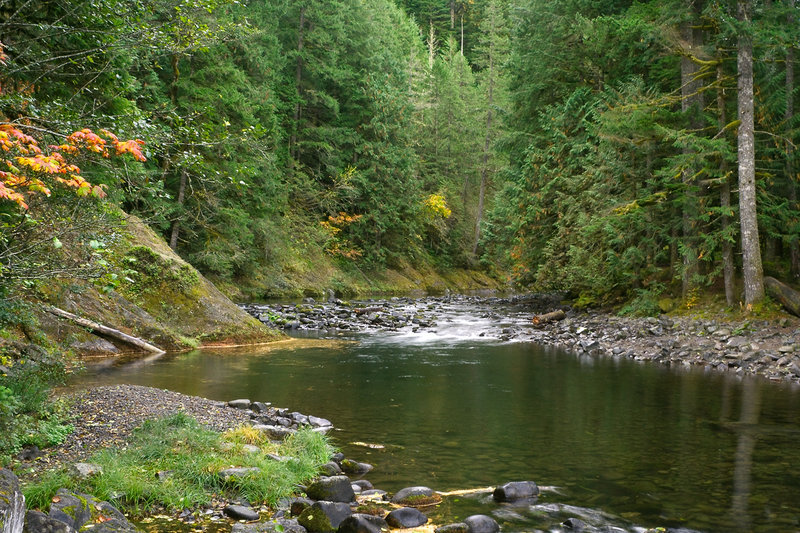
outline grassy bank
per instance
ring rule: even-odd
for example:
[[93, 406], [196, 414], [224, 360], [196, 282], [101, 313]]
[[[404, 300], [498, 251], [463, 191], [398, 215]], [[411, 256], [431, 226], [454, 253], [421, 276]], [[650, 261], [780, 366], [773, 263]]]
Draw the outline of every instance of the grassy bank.
[[[221, 434], [201, 427], [197, 421], [185, 414], [179, 413], [162, 419], [149, 421], [136, 431], [128, 447], [122, 450], [106, 449], [93, 456], [89, 462], [102, 467], [102, 473], [82, 480], [65, 469], [51, 472], [38, 481], [23, 488], [30, 507], [46, 509], [58, 489], [62, 487], [91, 494], [102, 500], [110, 501], [125, 510], [139, 514], [160, 509], [172, 510], [196, 508], [212, 504], [215, 499], [229, 500], [243, 498], [254, 504], [273, 504], [296, 491], [297, 485], [305, 483], [317, 474], [320, 465], [328, 461], [333, 450], [324, 436], [307, 429], [290, 436], [281, 445], [271, 444], [261, 432], [245, 426]], [[220, 473], [231, 466], [259, 469], [243, 475], [226, 477]]]

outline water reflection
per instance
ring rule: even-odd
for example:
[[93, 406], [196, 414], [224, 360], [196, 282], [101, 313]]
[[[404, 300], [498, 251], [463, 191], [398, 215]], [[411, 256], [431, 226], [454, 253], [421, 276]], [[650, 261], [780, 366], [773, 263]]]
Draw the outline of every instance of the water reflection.
[[[352, 457], [376, 464], [368, 479], [390, 492], [415, 483], [443, 490], [485, 487], [513, 480], [530, 479], [559, 489], [545, 492], [535, 504], [513, 509], [493, 504], [485, 495], [453, 497], [433, 512], [443, 519], [461, 519], [474, 512], [495, 513], [507, 532], [554, 528], [569, 515], [596, 525], [611, 524], [624, 528], [665, 526], [710, 531], [791, 531], [800, 528], [800, 475], [792, 464], [800, 431], [800, 395], [795, 388], [700, 371], [670, 369], [611, 358], [596, 359], [525, 344], [508, 344], [482, 338], [475, 342], [413, 344], [372, 337], [343, 343], [311, 339], [252, 350], [191, 352], [134, 366], [103, 369], [83, 377], [84, 383], [137, 383], [223, 400], [245, 396], [329, 418], [338, 427], [332, 438]], [[384, 449], [365, 448], [352, 442], [380, 443]]]

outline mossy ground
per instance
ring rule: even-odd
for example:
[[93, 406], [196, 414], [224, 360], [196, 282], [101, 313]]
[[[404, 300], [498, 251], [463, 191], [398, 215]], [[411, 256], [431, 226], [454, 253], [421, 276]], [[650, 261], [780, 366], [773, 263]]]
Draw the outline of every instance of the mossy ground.
[[[242, 428], [223, 434], [204, 429], [192, 418], [181, 413], [161, 419], [147, 422], [135, 433], [127, 448], [103, 450], [89, 460], [102, 467], [102, 474], [83, 480], [75, 478], [64, 469], [51, 472], [36, 482], [25, 486], [24, 491], [30, 507], [46, 509], [57, 489], [62, 487], [92, 494], [100, 500], [109, 501], [129, 511], [140, 513], [159, 508], [173, 510], [208, 505], [216, 498], [245, 498], [253, 504], [273, 504], [295, 492], [298, 485], [306, 483], [317, 474], [320, 466], [329, 460], [332, 450], [325, 437], [309, 430], [302, 430], [277, 446], [255, 436], [252, 430]], [[244, 477], [224, 479], [218, 473], [231, 466], [256, 467], [261, 471]], [[257, 442], [260, 450], [254, 453], [246, 450], [242, 444]], [[268, 457], [268, 452], [291, 458], [280, 462]]]

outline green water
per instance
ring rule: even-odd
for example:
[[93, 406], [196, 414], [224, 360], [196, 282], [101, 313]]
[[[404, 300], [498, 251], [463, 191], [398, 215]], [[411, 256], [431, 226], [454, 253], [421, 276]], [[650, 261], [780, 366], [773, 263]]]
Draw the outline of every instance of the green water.
[[[375, 334], [350, 343], [300, 342], [263, 352], [200, 351], [89, 373], [84, 382], [142, 384], [222, 400], [247, 397], [330, 419], [337, 428], [331, 438], [350, 457], [376, 465], [367, 477], [376, 487], [391, 491], [419, 483], [442, 491], [490, 486], [513, 480], [533, 480], [547, 488], [535, 504], [511, 508], [493, 504], [485, 494], [449, 498], [431, 515], [440, 521], [461, 519], [472, 513], [493, 514], [506, 531], [551, 530], [571, 515], [597, 525], [614, 525], [633, 532], [638, 527], [668, 526], [705, 531], [800, 531], [800, 471], [796, 467], [800, 425], [800, 390], [791, 386], [702, 371], [677, 370], [609, 358], [597, 359], [522, 343], [510, 344], [474, 339], [442, 341]], [[383, 445], [381, 450], [353, 444], [357, 441]]]

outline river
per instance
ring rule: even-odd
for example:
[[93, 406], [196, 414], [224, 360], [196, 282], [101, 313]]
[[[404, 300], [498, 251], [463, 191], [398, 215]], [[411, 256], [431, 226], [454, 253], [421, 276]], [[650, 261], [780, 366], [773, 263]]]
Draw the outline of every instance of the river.
[[367, 477], [376, 487], [392, 492], [409, 485], [426, 485], [442, 492], [487, 487], [515, 480], [534, 480], [544, 489], [538, 501], [517, 507], [494, 505], [487, 493], [448, 497], [430, 516], [438, 522], [456, 521], [478, 512], [496, 517], [504, 532], [561, 531], [559, 523], [573, 516], [593, 525], [631, 531], [660, 526], [700, 531], [800, 531], [800, 473], [795, 464], [800, 434], [800, 389], [766, 380], [644, 364], [625, 359], [582, 356], [529, 343], [503, 341], [498, 333], [504, 324], [521, 320], [517, 314], [477, 316], [471, 308], [454, 306], [440, 316], [436, 327], [429, 330], [321, 335], [328, 338], [304, 338], [267, 347], [232, 350], [202, 350], [122, 365], [93, 367], [79, 379], [85, 384], [132, 383], [222, 400], [248, 398], [330, 419], [337, 428], [330, 436], [347, 456], [376, 466]]

